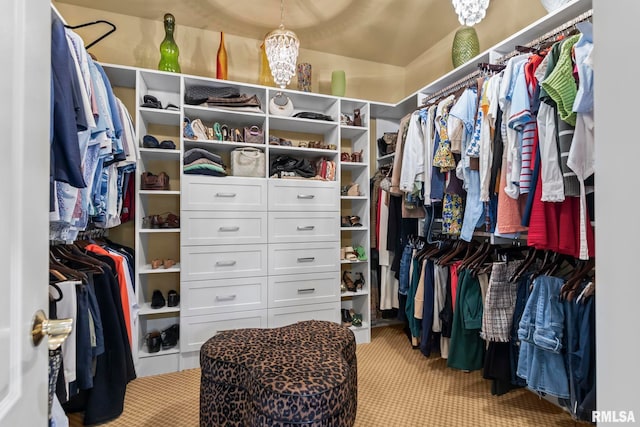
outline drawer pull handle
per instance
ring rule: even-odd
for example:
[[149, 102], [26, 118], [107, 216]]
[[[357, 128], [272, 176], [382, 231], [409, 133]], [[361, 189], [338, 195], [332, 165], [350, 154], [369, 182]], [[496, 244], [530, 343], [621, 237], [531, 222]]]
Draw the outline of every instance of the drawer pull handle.
[[240, 227], [238, 226], [234, 226], [230, 227], [219, 227], [219, 231], [224, 232], [231, 232], [238, 231]]
[[216, 300], [219, 301], [227, 301], [234, 300], [236, 297], [236, 295], [234, 294], [226, 296], [216, 296]]
[[300, 194], [296, 197], [299, 199], [314, 199], [315, 197], [315, 195], [308, 195]]
[[315, 226], [297, 226], [297, 230], [300, 231], [307, 231], [314, 230]]
[[231, 198], [236, 197], [236, 193], [216, 193], [216, 197], [222, 197]]
[[297, 292], [300, 293], [310, 293], [315, 292], [315, 288], [305, 288], [303, 289], [298, 289]]
[[297, 258], [298, 262], [313, 262], [315, 259], [315, 257], [304, 257], [300, 258]]
[[232, 261], [217, 261], [216, 264], [218, 266], [232, 266], [236, 264], [236, 261], [234, 260], [230, 260]]

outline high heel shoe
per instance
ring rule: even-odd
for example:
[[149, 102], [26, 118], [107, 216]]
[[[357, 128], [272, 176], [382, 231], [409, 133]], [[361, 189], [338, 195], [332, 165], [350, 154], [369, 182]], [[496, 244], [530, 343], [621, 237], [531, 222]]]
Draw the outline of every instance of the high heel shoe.
[[349, 309], [349, 316], [351, 319], [352, 326], [359, 327], [363, 326], [362, 325], [362, 314], [358, 313], [356, 313], [353, 309]]
[[352, 319], [350, 313], [348, 309], [341, 309], [341, 314], [342, 326], [349, 327], [352, 325]]
[[350, 275], [348, 271], [344, 271], [342, 276], [342, 280], [344, 283], [348, 291], [352, 292], [356, 292], [356, 287], [353, 280]]
[[365, 283], [365, 281], [364, 276], [362, 272], [357, 272], [358, 278], [355, 280], [354, 285], [355, 286], [357, 291], [361, 291], [362, 290]]

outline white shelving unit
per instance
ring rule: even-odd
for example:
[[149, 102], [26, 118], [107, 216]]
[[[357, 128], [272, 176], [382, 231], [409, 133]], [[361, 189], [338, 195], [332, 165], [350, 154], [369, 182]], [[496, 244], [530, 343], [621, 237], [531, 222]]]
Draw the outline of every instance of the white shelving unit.
[[371, 306], [370, 248], [369, 215], [370, 210], [369, 195], [369, 186], [370, 170], [369, 166], [370, 144], [370, 123], [371, 115], [370, 104], [365, 101], [349, 99], [342, 99], [340, 104], [341, 114], [354, 118], [354, 110], [360, 110], [361, 126], [355, 126], [347, 124], [340, 124], [340, 153], [361, 153], [359, 162], [351, 157], [351, 161], [341, 161], [341, 188], [357, 183], [361, 196], [352, 196], [341, 194], [341, 216], [358, 216], [362, 225], [357, 227], [340, 227], [341, 241], [341, 247], [364, 247], [365, 259], [356, 261], [341, 260], [341, 277], [346, 272], [355, 283], [358, 274], [362, 274], [365, 282], [362, 289], [356, 292], [348, 291], [341, 294], [341, 309], [353, 312], [362, 315], [362, 326], [350, 326], [355, 335], [357, 343], [368, 343], [371, 339], [370, 327], [371, 319], [370, 304]]
[[[363, 326], [353, 329], [359, 343], [370, 341], [369, 320], [368, 261], [342, 265], [339, 255], [341, 245], [359, 244], [368, 250], [369, 106], [367, 102], [322, 95], [136, 68], [103, 64], [113, 86], [133, 90], [136, 104], [128, 106], [134, 117], [139, 142], [136, 203], [136, 291], [139, 308], [133, 352], [138, 375], [143, 376], [175, 371], [198, 366], [198, 352], [201, 344], [220, 330], [245, 327], [275, 327], [306, 319], [341, 320], [340, 308], [352, 308], [363, 315]], [[183, 173], [183, 155], [190, 148], [199, 148], [220, 155], [228, 168], [233, 149], [254, 147], [265, 153], [266, 169], [263, 176], [250, 178], [189, 175]], [[261, 111], [241, 111], [183, 103], [185, 91], [193, 85], [237, 87], [240, 93], [256, 94], [262, 106]], [[336, 178], [332, 181], [269, 178], [269, 163], [282, 154], [315, 162], [322, 158], [336, 162]], [[185, 118], [200, 119], [208, 128], [217, 123], [240, 129], [256, 125], [264, 131], [263, 144], [212, 140], [185, 139], [182, 129]], [[281, 91], [293, 101], [295, 113], [308, 111], [325, 114], [334, 119], [330, 121], [270, 115], [267, 107], [269, 99]], [[176, 323], [180, 323], [180, 338], [177, 347], [150, 353], [144, 339], [150, 331], [161, 331]], [[367, 284], [362, 291], [340, 295], [340, 275], [343, 268], [353, 268], [365, 274]], [[171, 177], [169, 190], [140, 190], [140, 175], [146, 171], [156, 174], [164, 171]], [[148, 228], [144, 221], [145, 216], [168, 213], [180, 215], [180, 228]], [[178, 307], [150, 308], [153, 290], [160, 290], [166, 299], [170, 289], [181, 295]], [[142, 146], [143, 135], [154, 135], [160, 141], [170, 138], [176, 145], [175, 149], [146, 148]], [[339, 120], [341, 113], [352, 114], [355, 107], [361, 110], [363, 126], [342, 126]], [[340, 186], [347, 179], [359, 183], [363, 196], [340, 197]], [[363, 228], [340, 227], [340, 211], [363, 218]], [[155, 96], [164, 107], [174, 103], [180, 111], [142, 107], [144, 95]], [[361, 151], [363, 162], [340, 162], [340, 153]], [[177, 263], [168, 269], [151, 267], [151, 260], [173, 258]], [[292, 146], [269, 145], [269, 135], [293, 141]], [[297, 147], [298, 141], [318, 141], [325, 145], [321, 148]]]

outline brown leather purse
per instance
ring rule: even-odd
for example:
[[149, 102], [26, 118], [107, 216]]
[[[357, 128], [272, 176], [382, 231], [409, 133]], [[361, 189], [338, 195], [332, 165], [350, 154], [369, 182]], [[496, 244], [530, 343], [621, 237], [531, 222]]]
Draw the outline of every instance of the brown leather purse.
[[169, 181], [169, 176], [164, 172], [160, 172], [157, 176], [150, 172], [144, 172], [141, 176], [141, 190], [170, 190]]

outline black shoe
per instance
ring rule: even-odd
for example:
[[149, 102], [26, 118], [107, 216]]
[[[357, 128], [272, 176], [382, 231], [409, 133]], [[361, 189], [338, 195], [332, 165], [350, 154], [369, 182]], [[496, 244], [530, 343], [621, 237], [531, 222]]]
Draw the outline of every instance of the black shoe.
[[153, 332], [148, 333], [145, 340], [147, 347], [149, 353], [155, 353], [160, 351], [161, 347], [161, 336], [160, 332], [156, 331], [151, 331]]
[[179, 296], [175, 290], [170, 290], [168, 293], [167, 302], [167, 306], [170, 307], [177, 307], [179, 303]]
[[162, 345], [163, 350], [175, 347], [177, 344], [179, 337], [179, 324], [175, 324], [162, 331], [161, 335]]
[[156, 309], [158, 309], [164, 307], [166, 302], [164, 297], [161, 292], [162, 291], [156, 290], [154, 290], [152, 295], [151, 308]]
[[349, 309], [341, 309], [342, 319], [342, 326], [348, 327], [352, 326], [352, 319], [350, 314]]

